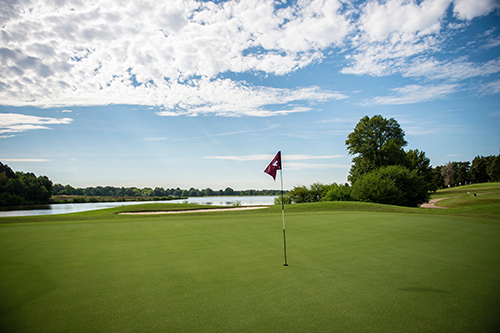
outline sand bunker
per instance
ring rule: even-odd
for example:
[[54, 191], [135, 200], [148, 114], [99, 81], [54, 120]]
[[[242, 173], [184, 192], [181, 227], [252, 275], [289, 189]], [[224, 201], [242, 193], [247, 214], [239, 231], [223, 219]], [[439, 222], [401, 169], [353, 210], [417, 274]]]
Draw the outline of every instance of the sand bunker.
[[242, 207], [220, 208], [209, 209], [186, 210], [164, 211], [153, 211], [133, 212], [129, 212], [117, 213], [120, 215], [143, 215], [166, 214], [177, 214], [184, 213], [207, 212], [213, 212], [230, 211], [247, 210], [251, 210], [268, 208], [271, 206], [252, 206], [248, 207]]
[[448, 207], [435, 206], [435, 202], [436, 203], [439, 201], [446, 199], [448, 199], [448, 196], [447, 198], [443, 198], [433, 199], [431, 200], [427, 203], [422, 204], [420, 207], [422, 208], [439, 209], [445, 209]]

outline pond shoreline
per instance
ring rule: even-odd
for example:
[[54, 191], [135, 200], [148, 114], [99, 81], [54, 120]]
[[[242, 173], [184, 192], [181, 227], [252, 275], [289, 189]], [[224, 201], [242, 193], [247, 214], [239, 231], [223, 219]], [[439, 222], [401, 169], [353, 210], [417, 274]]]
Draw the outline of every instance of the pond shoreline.
[[274, 204], [274, 200], [276, 196], [222, 196], [220, 197], [193, 197], [160, 201], [112, 201], [108, 202], [64, 203], [30, 206], [0, 207], [0, 217], [31, 216], [74, 213], [123, 206], [154, 203], [188, 203], [218, 206], [270, 206]]

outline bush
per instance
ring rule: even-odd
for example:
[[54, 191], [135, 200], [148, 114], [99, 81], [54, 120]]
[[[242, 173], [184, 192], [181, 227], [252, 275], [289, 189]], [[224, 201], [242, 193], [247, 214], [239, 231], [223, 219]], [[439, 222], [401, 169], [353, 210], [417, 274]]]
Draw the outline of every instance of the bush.
[[300, 203], [313, 202], [313, 198], [311, 193], [307, 188], [306, 186], [296, 186], [289, 192], [289, 196], [292, 202], [295, 203]]
[[421, 204], [428, 201], [429, 196], [425, 182], [421, 177], [418, 177], [415, 171], [411, 171], [401, 165], [390, 166], [382, 167], [362, 175], [353, 186], [351, 194], [356, 199], [361, 201], [412, 207], [416, 207]]
[[[291, 204], [292, 202], [292, 201], [288, 193], [283, 195], [283, 200], [284, 204]], [[281, 206], [281, 195], [278, 195], [274, 200], [274, 205], [278, 205]]]
[[356, 200], [352, 197], [351, 193], [351, 189], [347, 184], [345, 185], [338, 185], [331, 188], [322, 199], [322, 201], [352, 201]]

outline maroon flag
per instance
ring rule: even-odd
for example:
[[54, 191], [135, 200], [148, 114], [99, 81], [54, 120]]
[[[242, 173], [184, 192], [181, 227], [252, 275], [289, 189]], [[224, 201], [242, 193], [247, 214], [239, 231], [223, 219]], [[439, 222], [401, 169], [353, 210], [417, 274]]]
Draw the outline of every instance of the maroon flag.
[[276, 177], [277, 170], [281, 170], [281, 151], [279, 151], [271, 162], [267, 167], [264, 172], [268, 174], [273, 177], [274, 181]]

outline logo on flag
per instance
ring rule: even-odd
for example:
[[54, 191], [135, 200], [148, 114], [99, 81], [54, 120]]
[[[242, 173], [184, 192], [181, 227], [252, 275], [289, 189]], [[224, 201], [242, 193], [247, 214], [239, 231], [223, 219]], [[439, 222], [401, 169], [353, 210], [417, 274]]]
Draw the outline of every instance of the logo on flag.
[[264, 172], [268, 174], [273, 177], [274, 181], [276, 177], [277, 170], [281, 170], [281, 151], [279, 151], [271, 162], [267, 167]]

